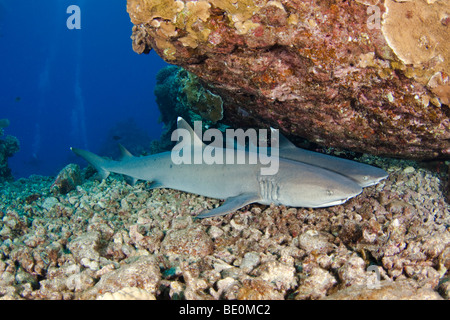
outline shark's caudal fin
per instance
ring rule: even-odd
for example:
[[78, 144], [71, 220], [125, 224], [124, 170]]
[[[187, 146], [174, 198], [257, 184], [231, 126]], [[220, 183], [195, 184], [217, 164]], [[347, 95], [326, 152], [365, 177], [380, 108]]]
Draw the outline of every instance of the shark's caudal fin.
[[[110, 172], [107, 168], [108, 164], [111, 160], [105, 159], [91, 152], [84, 150], [76, 148], [71, 148], [72, 151], [77, 155], [83, 158], [98, 170], [98, 174], [101, 179], [105, 179], [109, 176]], [[126, 148], [119, 144], [119, 148], [121, 153], [120, 161], [125, 161], [134, 158], [134, 157]], [[136, 178], [124, 175], [125, 181], [131, 185], [135, 185], [137, 181]]]
[[101, 178], [101, 179], [105, 179], [109, 176], [110, 172], [109, 171], [105, 169], [105, 167], [109, 161], [91, 152], [84, 150], [76, 148], [71, 148], [71, 150], [77, 155], [83, 158], [93, 166], [94, 166], [98, 173]]

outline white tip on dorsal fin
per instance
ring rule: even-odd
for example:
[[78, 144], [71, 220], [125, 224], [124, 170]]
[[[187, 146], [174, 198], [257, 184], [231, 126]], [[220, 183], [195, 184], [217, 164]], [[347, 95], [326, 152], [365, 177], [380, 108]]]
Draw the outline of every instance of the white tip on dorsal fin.
[[[287, 149], [298, 148], [284, 136], [280, 133], [278, 133], [279, 137], [279, 148], [282, 149]], [[270, 128], [272, 132], [276, 130], [278, 130], [271, 127], [272, 128]]]
[[132, 158], [134, 157], [124, 146], [119, 143], [118, 145], [121, 153], [120, 161], [121, 160]]
[[182, 118], [183, 117], [178, 117], [177, 120], [177, 129], [184, 129], [188, 131], [193, 140], [192, 142], [194, 146], [199, 146], [204, 147], [204, 144], [200, 138], [195, 132], [192, 128], [187, 122], [187, 121]]

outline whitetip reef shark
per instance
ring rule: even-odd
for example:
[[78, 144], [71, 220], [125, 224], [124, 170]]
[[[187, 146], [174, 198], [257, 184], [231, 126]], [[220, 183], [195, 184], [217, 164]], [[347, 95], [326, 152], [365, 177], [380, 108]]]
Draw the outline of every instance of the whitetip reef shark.
[[[82, 157], [88, 162], [95, 167], [102, 179], [106, 179], [111, 172], [122, 174], [130, 178], [133, 183], [137, 180], [152, 181], [151, 188], [169, 188], [218, 199], [225, 199], [224, 203], [220, 206], [211, 210], [202, 212], [196, 217], [201, 218], [225, 215], [252, 203], [283, 205], [294, 207], [307, 207], [314, 208], [327, 207], [341, 204], [362, 192], [362, 186], [353, 179], [339, 173], [317, 166], [303, 162], [280, 157], [278, 171], [274, 175], [261, 175], [261, 163], [227, 164], [225, 160], [222, 164], [208, 164], [204, 163], [196, 164], [176, 164], [172, 161], [171, 152], [165, 152], [149, 156], [135, 157], [123, 147], [119, 145], [123, 157], [118, 161], [105, 159], [88, 151], [75, 148], [70, 148], [75, 154]], [[187, 130], [192, 133], [191, 138], [192, 148], [204, 146], [184, 119], [178, 117], [178, 126]], [[246, 152], [246, 157], [250, 156], [250, 152]]]

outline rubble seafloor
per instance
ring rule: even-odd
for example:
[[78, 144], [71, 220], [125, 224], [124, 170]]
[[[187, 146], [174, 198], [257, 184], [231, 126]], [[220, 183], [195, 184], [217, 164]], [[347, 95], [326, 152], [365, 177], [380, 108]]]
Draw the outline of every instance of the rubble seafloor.
[[150, 189], [149, 183], [143, 182], [130, 186], [120, 176], [114, 175], [101, 182], [89, 178], [65, 195], [49, 191], [55, 178], [36, 176], [2, 184], [0, 190], [0, 299], [324, 299], [450, 299], [450, 212], [443, 193], [446, 183], [446, 172], [440, 168], [430, 169], [411, 161], [363, 157], [359, 160], [378, 165], [389, 172], [389, 178], [375, 186], [365, 188], [362, 194], [342, 205], [319, 209], [293, 208], [253, 204], [227, 216], [200, 220], [194, 218], [201, 210], [219, 205], [219, 200], [167, 189]]

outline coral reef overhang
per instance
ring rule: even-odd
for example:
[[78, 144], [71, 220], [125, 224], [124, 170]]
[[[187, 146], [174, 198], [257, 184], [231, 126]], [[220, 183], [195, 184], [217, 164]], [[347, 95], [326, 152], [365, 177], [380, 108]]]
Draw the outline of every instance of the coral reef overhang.
[[172, 1], [128, 0], [127, 8], [133, 23], [133, 49], [139, 53], [146, 53], [152, 48], [167, 62], [181, 66], [214, 86], [214, 94], [221, 95], [223, 102], [223, 121], [242, 127], [256, 126], [280, 128], [284, 134], [306, 138], [318, 144], [383, 155], [421, 159], [434, 158], [448, 158], [450, 154], [449, 102], [450, 98], [449, 67], [449, 23], [450, 5], [448, 1], [413, 0], [406, 2], [397, 2], [390, 0], [324, 1], [209, 0], [201, 1]]

